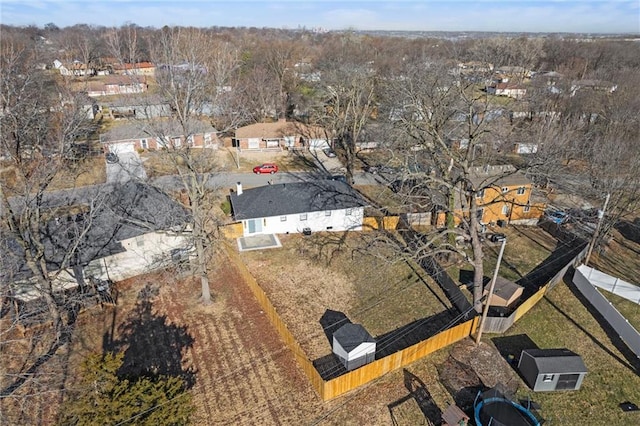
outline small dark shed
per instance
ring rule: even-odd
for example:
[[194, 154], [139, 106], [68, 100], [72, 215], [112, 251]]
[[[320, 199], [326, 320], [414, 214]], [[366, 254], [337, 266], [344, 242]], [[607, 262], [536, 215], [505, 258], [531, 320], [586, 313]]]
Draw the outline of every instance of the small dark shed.
[[518, 369], [529, 386], [533, 391], [579, 390], [584, 378], [588, 371], [581, 357], [568, 349], [526, 349], [522, 351], [518, 365]]
[[338, 329], [333, 335], [333, 353], [337, 356], [348, 371], [352, 370], [371, 362], [375, 359], [376, 344], [375, 340], [366, 330], [362, 325], [358, 324], [349, 323]]

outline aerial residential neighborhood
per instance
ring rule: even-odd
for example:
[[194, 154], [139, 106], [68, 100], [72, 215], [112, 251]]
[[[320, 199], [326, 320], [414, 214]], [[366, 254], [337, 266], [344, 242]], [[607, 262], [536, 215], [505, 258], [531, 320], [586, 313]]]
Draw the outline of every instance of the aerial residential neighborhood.
[[[20, 5], [10, 2], [0, 33], [2, 79], [0, 119], [0, 423], [15, 425], [145, 424], [174, 425], [368, 424], [375, 425], [640, 425], [640, 126], [638, 114], [640, 55], [638, 32], [470, 30], [342, 29], [187, 24], [129, 23], [112, 27], [96, 24], [21, 23]], [[158, 2], [162, 10], [179, 15], [172, 5]], [[120, 2], [131, 14], [138, 2]], [[298, 13], [292, 3], [284, 16]]]

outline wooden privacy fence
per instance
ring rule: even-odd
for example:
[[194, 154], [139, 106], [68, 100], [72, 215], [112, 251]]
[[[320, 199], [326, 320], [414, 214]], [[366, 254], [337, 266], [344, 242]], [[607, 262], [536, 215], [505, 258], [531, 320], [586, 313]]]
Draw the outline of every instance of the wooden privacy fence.
[[256, 281], [240, 258], [238, 254], [229, 244], [225, 244], [227, 254], [234, 264], [242, 276], [244, 281], [249, 287], [265, 313], [280, 336], [293, 354], [296, 360], [310, 381], [315, 390], [324, 398], [324, 381], [312, 363], [308, 358], [295, 338], [279, 315], [266, 294]]
[[397, 229], [400, 218], [397, 216], [370, 216], [363, 218], [363, 223], [362, 230], [366, 231], [373, 230], [381, 230], [379, 229], [392, 230]]
[[506, 317], [487, 317], [482, 331], [489, 333], [503, 333], [509, 328], [542, 299], [546, 293], [552, 289], [557, 283], [561, 281], [570, 267], [575, 266], [582, 261], [586, 254], [587, 248], [586, 246], [543, 286], [535, 293], [524, 302], [510, 315]]
[[256, 298], [265, 313], [278, 333], [292, 353], [314, 388], [324, 401], [330, 400], [378, 378], [387, 373], [403, 367], [474, 333], [479, 321], [477, 317], [442, 332], [432, 337], [379, 360], [373, 362], [329, 381], [324, 381], [280, 316], [264, 291], [257, 282], [232, 246], [229, 243], [225, 244], [227, 254]]
[[339, 396], [358, 387], [370, 382], [390, 372], [401, 368], [453, 343], [471, 335], [477, 327], [478, 317], [474, 317], [473, 319], [446, 330], [430, 338], [383, 358], [377, 360], [324, 383], [322, 398], [326, 401]]

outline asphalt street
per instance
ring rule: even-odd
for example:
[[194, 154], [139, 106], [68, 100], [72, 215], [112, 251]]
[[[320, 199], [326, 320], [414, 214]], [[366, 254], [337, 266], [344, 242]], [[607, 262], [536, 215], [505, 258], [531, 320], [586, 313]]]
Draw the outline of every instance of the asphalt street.
[[[135, 165], [133, 169], [124, 168], [114, 169], [108, 183], [48, 192], [43, 195], [42, 208], [49, 208], [82, 204], [87, 204], [110, 192], [114, 185], [120, 184], [132, 178], [146, 180], [146, 174], [140, 174]], [[250, 172], [246, 173], [240, 173], [226, 172], [209, 176], [208, 185], [210, 189], [235, 189], [238, 182], [246, 188], [268, 185], [270, 181], [274, 184], [324, 179], [332, 175], [332, 170], [319, 170], [309, 172], [280, 172], [273, 175], [266, 174], [262, 175], [257, 175]], [[179, 190], [183, 187], [178, 175], [160, 177], [150, 180], [151, 184], [168, 191]], [[358, 171], [354, 176], [354, 185], [368, 185], [385, 184], [384, 180], [380, 176]], [[13, 208], [19, 210], [23, 200], [16, 197], [9, 200]]]

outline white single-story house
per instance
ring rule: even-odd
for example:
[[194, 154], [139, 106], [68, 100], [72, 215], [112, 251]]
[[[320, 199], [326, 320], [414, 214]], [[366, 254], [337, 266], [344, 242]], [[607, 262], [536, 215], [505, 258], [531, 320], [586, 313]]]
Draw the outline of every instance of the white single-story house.
[[66, 76], [78, 76], [95, 75], [96, 71], [93, 67], [89, 67], [86, 64], [76, 60], [70, 63], [63, 63], [57, 59], [53, 61], [54, 68], [59, 71], [61, 75]]
[[[130, 181], [106, 195], [98, 208], [92, 211], [88, 208], [82, 213], [54, 218], [47, 223], [43, 233], [42, 240], [45, 247], [45, 259], [51, 278], [55, 277], [53, 284], [54, 292], [72, 291], [84, 283], [106, 281], [116, 282], [161, 268], [188, 256], [191, 251], [188, 223], [189, 214], [187, 210], [165, 194], [152, 187]], [[42, 290], [38, 288], [31, 272], [26, 266], [18, 244], [11, 244], [15, 261], [6, 264], [7, 268], [0, 271], [0, 278], [9, 283], [9, 297], [21, 303], [37, 302], [42, 296]], [[64, 255], [75, 247], [78, 243], [77, 254], [65, 264]]]
[[514, 145], [513, 152], [516, 154], [533, 154], [537, 153], [538, 149], [538, 144], [536, 143], [515, 143]]
[[362, 229], [365, 201], [359, 193], [346, 183], [336, 180], [317, 180], [313, 181], [276, 184], [243, 190], [242, 185], [238, 184], [235, 193], [229, 195], [234, 218], [243, 224], [243, 237], [258, 234], [282, 234], [327, 231], [357, 231]]
[[89, 97], [94, 97], [129, 94], [136, 94], [146, 92], [148, 87], [145, 77], [116, 75], [109, 75], [74, 84], [74, 88], [78, 91], [86, 92]]
[[485, 87], [488, 94], [499, 96], [503, 96], [510, 97], [516, 99], [521, 99], [526, 95], [527, 91], [526, 87], [518, 84], [510, 83], [495, 83], [491, 85]]
[[333, 345], [332, 343], [333, 352], [348, 371], [358, 368], [375, 360], [376, 344], [375, 340], [362, 325], [358, 324], [348, 323], [339, 328], [333, 335]]

